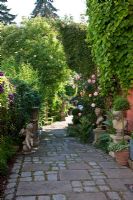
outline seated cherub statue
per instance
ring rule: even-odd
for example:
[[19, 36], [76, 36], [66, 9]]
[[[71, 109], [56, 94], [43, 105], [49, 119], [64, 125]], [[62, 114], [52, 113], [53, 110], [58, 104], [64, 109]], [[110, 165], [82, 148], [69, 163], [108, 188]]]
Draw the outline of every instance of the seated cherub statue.
[[20, 135], [25, 135], [25, 139], [23, 143], [23, 151], [30, 151], [33, 146], [33, 138], [34, 134], [32, 132], [33, 128], [33, 124], [31, 123], [30, 123], [26, 126], [25, 130], [24, 127], [22, 130], [21, 128]]

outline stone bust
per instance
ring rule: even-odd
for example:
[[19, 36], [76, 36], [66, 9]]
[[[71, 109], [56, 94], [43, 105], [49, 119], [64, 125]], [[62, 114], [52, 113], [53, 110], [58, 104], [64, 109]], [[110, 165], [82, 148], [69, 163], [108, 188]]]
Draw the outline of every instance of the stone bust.
[[112, 120], [113, 124], [113, 127], [116, 131], [118, 133], [122, 133], [123, 130], [125, 130], [127, 124], [127, 120], [123, 117], [123, 112], [121, 111], [113, 111], [113, 122]]
[[104, 117], [103, 119], [101, 108], [97, 108], [99, 107], [95, 108], [95, 113], [97, 118], [96, 123], [97, 128], [102, 128], [102, 122], [104, 121]]

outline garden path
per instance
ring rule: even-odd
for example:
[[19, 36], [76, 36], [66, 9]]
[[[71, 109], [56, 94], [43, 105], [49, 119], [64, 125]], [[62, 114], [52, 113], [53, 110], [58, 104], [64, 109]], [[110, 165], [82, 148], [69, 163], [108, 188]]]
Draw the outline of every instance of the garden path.
[[12, 170], [12, 173], [9, 178], [7, 188], [5, 192], [5, 200], [110, 200], [133, 200], [133, 193], [127, 188], [128, 184], [133, 184], [133, 172], [129, 169], [125, 167], [118, 166], [116, 162], [109, 156], [105, 154], [100, 150], [95, 149], [93, 146], [82, 144], [77, 140], [73, 138], [66, 137], [66, 133], [65, 129], [68, 123], [65, 122], [59, 122], [46, 127], [44, 132], [41, 137], [41, 142], [40, 147], [37, 152], [30, 155], [21, 155], [17, 157], [16, 161]]

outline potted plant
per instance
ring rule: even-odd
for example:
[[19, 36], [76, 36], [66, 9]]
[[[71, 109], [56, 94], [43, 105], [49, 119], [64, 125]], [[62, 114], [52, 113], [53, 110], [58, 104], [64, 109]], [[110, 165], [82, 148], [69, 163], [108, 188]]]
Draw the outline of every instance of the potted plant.
[[113, 110], [116, 111], [125, 111], [129, 109], [130, 107], [130, 105], [127, 99], [122, 96], [117, 96], [113, 103]]
[[133, 130], [131, 134], [130, 145], [130, 159], [133, 160]]
[[113, 142], [109, 144], [108, 150], [112, 152], [114, 152], [116, 160], [120, 165], [126, 166], [128, 165], [129, 153], [129, 144], [125, 141], [123, 140], [118, 143], [113, 143]]

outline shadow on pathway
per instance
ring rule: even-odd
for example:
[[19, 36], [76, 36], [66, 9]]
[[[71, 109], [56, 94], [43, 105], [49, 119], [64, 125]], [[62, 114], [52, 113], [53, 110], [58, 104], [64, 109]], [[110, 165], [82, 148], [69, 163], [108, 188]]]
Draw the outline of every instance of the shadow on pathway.
[[36, 153], [30, 155], [20, 156], [17, 159], [12, 170], [12, 174], [10, 176], [6, 191], [5, 192], [5, 200], [108, 200], [106, 199], [115, 200], [133, 200], [133, 193], [129, 191], [129, 190], [126, 184], [133, 184], [133, 172], [129, 169], [125, 167], [118, 166], [116, 162], [109, 156], [91, 146], [79, 143], [76, 139], [67, 137], [65, 131], [66, 126], [66, 122], [60, 122], [52, 124], [51, 126], [45, 127], [45, 131], [42, 135], [40, 147]]

